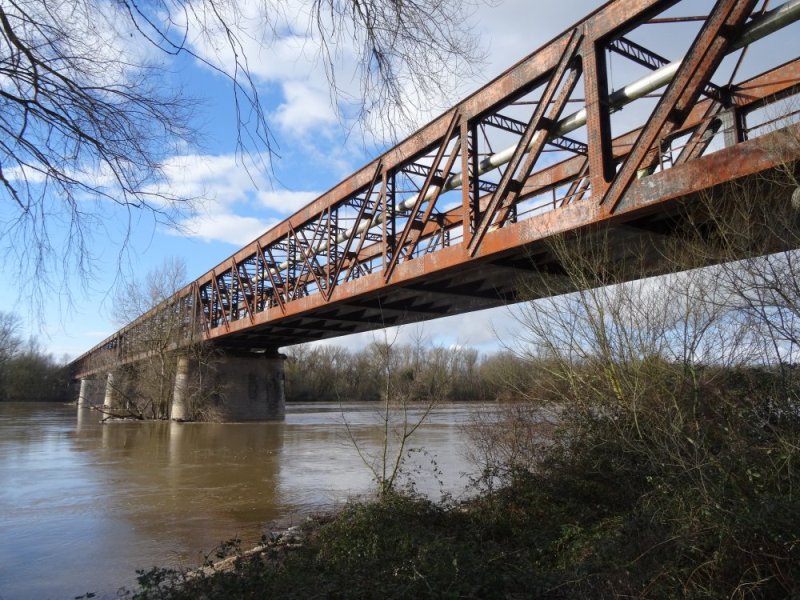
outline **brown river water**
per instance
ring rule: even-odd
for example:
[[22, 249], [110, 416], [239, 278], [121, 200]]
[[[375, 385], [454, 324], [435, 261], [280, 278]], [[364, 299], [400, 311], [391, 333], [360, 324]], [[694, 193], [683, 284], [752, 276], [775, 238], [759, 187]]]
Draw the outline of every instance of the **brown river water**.
[[[374, 404], [288, 404], [285, 422], [236, 424], [145, 422], [100, 423], [98, 412], [53, 404], [0, 404], [0, 600], [67, 599], [92, 591], [100, 598], [115, 598], [118, 587], [134, 585], [137, 570], [157, 566], [195, 566], [222, 541], [238, 536], [245, 546], [255, 543], [264, 532], [301, 522], [308, 514], [330, 510], [372, 490], [372, 477], [347, 436], [344, 418], [364, 449], [374, 453], [381, 447], [382, 433]], [[443, 490], [456, 496], [465, 495], [472, 466], [466, 458], [467, 441], [463, 426], [478, 407], [473, 404], [444, 404], [439, 406], [410, 441], [414, 451], [408, 470], [413, 471], [418, 490], [437, 500]]]

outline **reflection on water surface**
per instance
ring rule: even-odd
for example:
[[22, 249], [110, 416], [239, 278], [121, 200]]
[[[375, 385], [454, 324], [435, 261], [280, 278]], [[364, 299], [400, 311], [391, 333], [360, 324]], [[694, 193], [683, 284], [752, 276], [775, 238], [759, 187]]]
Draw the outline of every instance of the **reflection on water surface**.
[[[147, 422], [119, 422], [100, 425], [97, 412], [66, 406], [0, 403], [0, 600], [32, 598], [71, 598], [91, 590], [112, 598], [118, 585], [132, 585], [136, 569], [159, 565], [195, 565], [222, 540], [238, 535], [246, 545], [256, 541], [267, 523], [292, 524], [311, 512], [325, 510], [370, 490], [370, 475], [348, 439], [342, 419], [346, 418], [356, 439], [367, 448], [378, 449], [381, 438], [374, 407], [363, 404], [321, 404], [289, 405], [285, 422], [234, 424]], [[474, 407], [450, 403], [439, 408], [413, 439], [412, 445], [426, 451], [414, 454], [423, 474], [419, 488], [435, 497], [440, 488], [429, 467], [434, 460], [442, 472], [443, 489], [459, 494], [463, 491], [469, 466], [464, 457], [464, 437], [460, 427]]]

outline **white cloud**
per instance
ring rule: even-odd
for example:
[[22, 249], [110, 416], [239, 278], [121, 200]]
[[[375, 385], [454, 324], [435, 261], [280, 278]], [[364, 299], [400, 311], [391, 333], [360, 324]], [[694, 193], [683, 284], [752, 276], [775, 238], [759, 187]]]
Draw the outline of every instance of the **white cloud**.
[[228, 205], [246, 200], [253, 191], [268, 184], [267, 179], [259, 169], [257, 162], [245, 166], [234, 154], [208, 155], [189, 154], [171, 157], [166, 163], [164, 169], [165, 181], [151, 191], [165, 191], [185, 198], [202, 198]]
[[275, 220], [265, 221], [255, 217], [243, 216], [227, 212], [221, 212], [214, 214], [205, 214], [193, 217], [182, 222], [183, 234], [199, 238], [205, 241], [223, 241], [241, 247], [255, 239], [275, 224]]
[[193, 214], [178, 222], [179, 229], [169, 232], [173, 234], [199, 238], [205, 241], [220, 241], [240, 246], [251, 241], [278, 221], [274, 216], [265, 215], [264, 207], [270, 208], [269, 204], [260, 200], [260, 188], [267, 187], [269, 182], [264, 173], [257, 168], [257, 164], [246, 166], [232, 154], [208, 155], [189, 154], [171, 157], [165, 166], [165, 179], [149, 191], [196, 199], [192, 204]]
[[39, 169], [35, 169], [24, 165], [20, 165], [9, 168], [5, 168], [3, 174], [8, 181], [13, 182], [26, 182], [30, 184], [42, 183], [47, 180], [45, 174]]
[[[207, 9], [203, 2], [191, 3], [191, 10], [177, 18], [188, 17], [190, 26], [189, 47], [204, 61], [229, 74], [237, 73], [236, 58], [246, 57], [250, 74], [260, 83], [277, 85], [282, 92], [283, 99], [272, 111], [274, 120], [282, 129], [294, 135], [303, 134], [313, 129], [323, 129], [337, 121], [336, 109], [331, 100], [330, 87], [324, 64], [320, 59], [320, 43], [312, 36], [308, 4], [297, 0], [287, 0], [270, 7], [269, 13], [264, 11], [261, 3], [245, 2], [226, 4], [214, 9], [222, 11], [223, 17], [232, 28], [240, 46], [236, 54], [230, 46], [228, 32], [219, 26], [216, 16], [206, 13]], [[340, 45], [336, 47], [338, 67], [345, 71], [353, 63], [353, 52], [345, 46]], [[349, 80], [343, 79], [341, 83], [347, 84]]]
[[259, 192], [258, 197], [260, 203], [264, 206], [281, 214], [292, 214], [312, 201], [320, 195], [319, 192], [307, 191], [272, 190]]
[[[282, 97], [270, 111], [273, 121], [285, 134], [302, 136], [323, 134], [324, 143], [328, 142], [330, 131], [341, 121], [340, 137], [353, 127], [359, 112], [362, 94], [359, 66], [360, 54], [353, 31], [347, 22], [323, 23], [322, 27], [327, 31], [326, 43], [330, 54], [323, 53], [317, 22], [313, 20], [309, 3], [302, 0], [286, 0], [274, 4], [266, 14], [261, 3], [238, 2], [222, 6], [223, 17], [232, 28], [240, 46], [236, 53], [231, 49], [227, 31], [215, 24], [217, 18], [207, 12], [203, 2], [193, 2], [187, 15], [175, 15], [176, 21], [188, 16], [190, 25], [189, 46], [201, 59], [228, 74], [236, 73], [236, 57], [248, 57], [247, 68], [257, 82], [279, 87]], [[453, 75], [442, 87], [453, 91], [449, 98], [428, 94], [423, 90], [407, 90], [402, 123], [398, 132], [398, 111], [388, 115], [378, 115], [375, 110], [367, 115], [367, 141], [382, 144], [388, 140], [384, 132], [404, 135], [433, 118], [476, 82], [465, 83]], [[496, 8], [484, 6], [473, 16], [478, 24]], [[332, 97], [331, 72], [335, 73], [337, 98]], [[445, 78], [450, 71], [438, 65], [430, 65]], [[406, 74], [401, 72], [400, 80], [407, 80]], [[414, 125], [406, 126], [405, 120], [411, 121]], [[519, 23], [519, 18], [506, 16]], [[377, 131], [377, 139], [370, 139]]]
[[[336, 83], [342, 95], [337, 101], [345, 114], [341, 116], [332, 102], [328, 75], [321, 57], [320, 44], [310, 20], [308, 3], [298, 0], [285, 0], [267, 14], [263, 13], [260, 3], [239, 3], [230, 6], [224, 18], [235, 25], [243, 56], [249, 57], [248, 67], [258, 82], [279, 86], [283, 97], [271, 112], [273, 120], [284, 133], [295, 136], [323, 135], [322, 139], [312, 140], [318, 145], [327, 145], [332, 131], [342, 117], [342, 133], [353, 126], [352, 104], [346, 98], [357, 99], [361, 97], [360, 83], [356, 73], [357, 52], [351, 41], [352, 36], [341, 34], [334, 41], [334, 69], [338, 75]], [[381, 145], [388, 140], [387, 134], [405, 135], [437, 116], [446, 106], [431, 107], [431, 101], [448, 104], [461, 98], [470, 90], [479, 87], [554, 36], [592, 9], [585, 0], [564, 0], [556, 5], [536, 5], [536, 19], [519, 17], [530, 14], [532, 9], [528, 0], [506, 0], [501, 3], [478, 4], [472, 18], [480, 41], [489, 47], [486, 65], [474, 81], [453, 78], [444, 87], [454, 90], [450, 98], [427, 98], [419, 90], [407, 89], [403, 123], [394, 115], [369, 115], [367, 143]], [[213, 23], [214, 17], [205, 15], [203, 3], [195, 2], [190, 46], [200, 57], [228, 73], [235, 73], [235, 56], [228, 43], [225, 31], [218, 28], [200, 36], [198, 22]], [[394, 130], [379, 119], [393, 123]], [[414, 125], [404, 124], [406, 119]]]
[[165, 166], [165, 179], [150, 191], [172, 194], [194, 199], [192, 215], [178, 223], [180, 229], [172, 234], [198, 238], [207, 241], [221, 241], [241, 246], [251, 241], [277, 223], [279, 218], [292, 214], [319, 196], [318, 191], [295, 191], [284, 189], [270, 189], [271, 182], [268, 176], [255, 165], [246, 166], [233, 154], [208, 155], [188, 154], [172, 157]]
[[303, 135], [314, 129], [321, 129], [337, 123], [337, 116], [335, 110], [331, 103], [329, 94], [306, 82], [298, 81], [285, 81], [282, 87], [285, 100], [276, 110], [273, 116], [274, 120], [284, 131], [294, 135]]

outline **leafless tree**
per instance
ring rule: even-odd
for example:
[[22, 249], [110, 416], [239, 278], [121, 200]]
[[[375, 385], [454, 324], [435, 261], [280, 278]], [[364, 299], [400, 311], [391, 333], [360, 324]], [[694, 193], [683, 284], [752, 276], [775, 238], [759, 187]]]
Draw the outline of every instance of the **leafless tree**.
[[114, 385], [125, 406], [124, 414], [141, 418], [169, 418], [178, 365], [178, 353], [182, 353], [192, 361], [196, 378], [188, 382], [188, 416], [193, 419], [214, 420], [214, 412], [206, 401], [216, 392], [213, 382], [201, 380], [213, 366], [214, 353], [208, 344], [186, 338], [187, 333], [183, 316], [180, 311], [171, 310], [168, 301], [185, 283], [186, 272], [184, 260], [167, 258], [160, 267], [148, 273], [143, 281], [126, 283], [117, 290], [114, 301], [115, 319], [122, 324], [129, 323], [150, 310], [153, 317], [144, 320], [126, 334], [126, 351], [132, 361], [118, 369], [119, 375], [114, 377]]
[[737, 304], [741, 319], [760, 334], [763, 345], [761, 352], [762, 360], [785, 369], [797, 363], [800, 351], [800, 206], [800, 182], [796, 161], [784, 160], [788, 156], [796, 156], [800, 143], [796, 130], [789, 128], [777, 132], [777, 141], [771, 150], [782, 165], [771, 174], [750, 179], [731, 186], [724, 201], [710, 196], [702, 199], [706, 206], [703, 230], [714, 232], [709, 240], [697, 235], [687, 249], [701, 260], [721, 262], [719, 285], [725, 289], [731, 301]]
[[[426, 342], [420, 332], [416, 337], [413, 344], [406, 346], [397, 345], [397, 331], [390, 333], [384, 329], [383, 340], [374, 342], [368, 347], [374, 363], [373, 372], [380, 378], [381, 398], [375, 413], [380, 430], [378, 447], [374, 450], [368, 448], [366, 443], [358, 438], [356, 430], [342, 414], [347, 436], [377, 484], [378, 497], [383, 498], [397, 491], [399, 483], [408, 474], [407, 465], [415, 433], [428, 419], [437, 406], [444, 401], [452, 383], [453, 363], [458, 360], [458, 355], [440, 348], [425, 352]], [[413, 488], [414, 480], [410, 477], [406, 482]]]
[[354, 0], [348, 3], [337, 0], [313, 0], [313, 17], [319, 30], [322, 55], [332, 89], [336, 96], [348, 95], [346, 89], [339, 85], [340, 78], [336, 68], [336, 54], [343, 45], [353, 44], [357, 58], [357, 79], [360, 83], [360, 98], [349, 97], [358, 103], [360, 119], [370, 126], [380, 129], [379, 133], [393, 137], [415, 124], [415, 111], [434, 105], [440, 107], [450, 103], [449, 93], [460, 79], [471, 74], [473, 68], [482, 58], [474, 33], [465, 26], [471, 9], [484, 0], [453, 1], [449, 0]]
[[[241, 157], [269, 162], [276, 146], [268, 125], [268, 108], [263, 104], [247, 50], [256, 35], [259, 46], [268, 48], [279, 15], [299, 12], [307, 16], [309, 32], [325, 65], [334, 97], [346, 93], [341, 81], [361, 81], [359, 111], [364, 120], [378, 121], [377, 116], [406, 114], [415, 97], [434, 98], [473, 64], [476, 47], [464, 26], [465, 4], [454, 0], [355, 0], [260, 0], [256, 32], [245, 26], [253, 7], [234, 0], [157, 0], [150, 2], [87, 0], [3, 0], [0, 7], [0, 187], [4, 208], [0, 222], [0, 238], [8, 266], [17, 266], [25, 285], [42, 291], [53, 287], [51, 278], [58, 273], [91, 273], [93, 236], [104, 230], [108, 204], [125, 206], [131, 224], [139, 212], [169, 223], [193, 200], [163, 189], [164, 161], [194, 139], [191, 121], [193, 100], [184, 96], [169, 75], [169, 57], [183, 55], [203, 62], [229, 79], [238, 126], [237, 143]], [[221, 53], [232, 57], [229, 68], [199, 53], [195, 42], [207, 40]], [[338, 58], [355, 53], [356, 61], [340, 73]]]
[[17, 316], [12, 313], [0, 312], [0, 367], [2, 367], [8, 360], [14, 356], [19, 349], [22, 343], [19, 333], [19, 321]]
[[[654, 279], [645, 277], [651, 268], [647, 249], [631, 250], [627, 260], [614, 254], [612, 240], [594, 233], [553, 238], [548, 246], [566, 275], [544, 274], [528, 283], [528, 295], [545, 297], [524, 305], [515, 313], [517, 337], [509, 348], [509, 361], [521, 360], [528, 365], [528, 377], [516, 381], [519, 404], [511, 403], [488, 423], [479, 420], [473, 426], [477, 444], [474, 454], [489, 477], [503, 479], [520, 469], [534, 470], [559, 423], [591, 423], [596, 415], [623, 415], [626, 423], [637, 423], [639, 413], [658, 414], [658, 403], [683, 391], [670, 388], [677, 373], [685, 373], [689, 380], [695, 380], [705, 364], [734, 366], [746, 362], [754, 350], [728, 305], [720, 301], [718, 289], [707, 282], [707, 275], [696, 270]], [[569, 436], [580, 436], [579, 427], [570, 430]]]
[[128, 324], [176, 293], [187, 281], [185, 260], [173, 257], [165, 259], [161, 265], [155, 269], [148, 272], [142, 281], [127, 281], [115, 291], [113, 306], [114, 319], [121, 325]]
[[159, 179], [164, 158], [175, 149], [176, 142], [189, 138], [187, 102], [177, 92], [162, 84], [160, 68], [146, 61], [131, 62], [116, 39], [127, 29], [119, 24], [121, 8], [90, 0], [74, 2], [44, 0], [3, 2], [0, 8], [0, 71], [3, 81], [0, 97], [0, 183], [5, 205], [2, 236], [7, 262], [16, 262], [27, 276], [22, 282], [41, 288], [60, 262], [65, 272], [89, 273], [91, 231], [100, 226], [95, 217], [102, 215], [102, 202], [126, 205], [131, 210], [144, 209], [168, 219], [177, 197], [149, 192], [149, 186]]
[[[800, 339], [800, 272], [796, 248], [800, 247], [800, 214], [792, 201], [797, 189], [797, 162], [787, 162], [783, 169], [723, 186], [704, 199], [692, 198], [684, 217], [696, 220], [684, 230], [677, 230], [671, 243], [659, 235], [639, 234], [640, 245], [617, 242], [608, 231], [596, 230], [554, 237], [547, 246], [556, 265], [531, 282], [530, 295], [537, 298], [520, 311], [516, 357], [530, 364], [526, 410], [502, 410], [494, 423], [479, 423], [472, 428], [477, 440], [475, 451], [491, 483], [531, 475], [534, 481], [579, 482], [592, 498], [627, 507], [621, 522], [635, 514], [637, 524], [646, 523], [648, 532], [632, 541], [624, 562], [626, 573], [636, 571], [637, 561], [685, 560], [683, 573], [672, 566], [656, 568], [641, 589], [654, 589], [656, 580], [671, 579], [683, 594], [743, 598], [758, 594], [779, 595], [796, 588], [796, 578], [785, 567], [796, 562], [794, 538], [785, 543], [780, 534], [794, 525], [780, 522], [795, 503], [796, 472], [793, 467], [800, 449], [800, 387], [795, 363]], [[551, 414], [551, 430], [541, 437], [542, 409]], [[784, 508], [759, 514], [757, 507], [766, 503]], [[588, 590], [600, 580], [578, 575]], [[673, 273], [652, 278], [655, 256], [658, 269]], [[624, 578], [613, 582], [614, 593], [625, 589]]]

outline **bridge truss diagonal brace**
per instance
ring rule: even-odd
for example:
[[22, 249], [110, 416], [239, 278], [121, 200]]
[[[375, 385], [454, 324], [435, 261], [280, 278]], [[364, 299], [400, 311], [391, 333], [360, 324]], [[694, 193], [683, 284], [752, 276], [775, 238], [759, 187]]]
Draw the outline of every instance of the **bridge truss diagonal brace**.
[[[248, 318], [251, 324], [254, 322], [254, 308], [251, 301], [248, 297], [248, 290], [251, 297], [255, 300], [255, 295], [249, 280], [247, 277], [243, 280], [239, 271], [240, 265], [238, 265], [233, 257], [231, 257], [231, 269], [237, 283], [248, 314]], [[247, 281], [247, 285], [245, 285], [245, 281]]]
[[[329, 299], [337, 285], [339, 277], [346, 264], [349, 259], [350, 254], [355, 238], [359, 236], [359, 230], [362, 229], [361, 224], [365, 218], [370, 219], [370, 226], [371, 226], [374, 220], [374, 214], [367, 214], [366, 211], [382, 173], [383, 168], [383, 164], [380, 159], [377, 164], [369, 186], [365, 193], [364, 200], [359, 208], [357, 216], [354, 222], [351, 235], [347, 238], [343, 252], [341, 254], [331, 279]], [[361, 253], [364, 244], [367, 238], [370, 227], [362, 227], [364, 228], [361, 232], [357, 247], [355, 251], [355, 257], [351, 261], [344, 278], [346, 282], [351, 276], [354, 268], [358, 262], [358, 257]]]
[[580, 201], [585, 194], [589, 186], [589, 158], [583, 158], [579, 168], [574, 178], [569, 185], [569, 186], [559, 207], [563, 207], [571, 203]]
[[[266, 248], [266, 255], [264, 247], [257, 241], [256, 246], [258, 258], [263, 266], [263, 270], [272, 288], [274, 297], [278, 304], [281, 314], [285, 314], [286, 312], [283, 296], [285, 292], [285, 286], [278, 287], [275, 278], [280, 275], [276, 272], [273, 277], [273, 267], [270, 265], [275, 265], [279, 264], [275, 260], [269, 247]], [[268, 262], [265, 256], [269, 256], [270, 260]]]
[[[216, 269], [212, 269], [212, 291], [216, 299], [217, 306], [221, 312], [225, 330], [228, 331], [230, 326], [228, 316], [225, 308], [221, 291], [219, 285]], [[213, 299], [210, 308], [210, 310], [213, 310]], [[212, 316], [212, 324], [213, 322], [213, 315]]]
[[692, 106], [697, 100], [705, 85], [716, 70], [725, 55], [730, 42], [745, 23], [759, 0], [718, 0], [708, 18], [698, 33], [687, 54], [628, 155], [600, 202], [606, 215], [612, 215], [659, 138], [666, 137], [683, 123]]
[[672, 166], [678, 166], [702, 155], [711, 142], [713, 135], [721, 126], [721, 120], [717, 117], [723, 109], [723, 105], [716, 101], [712, 101], [708, 106], [702, 118], [701, 123], [694, 128], [683, 148], [674, 162]]
[[208, 331], [209, 327], [208, 321], [203, 310], [202, 301], [200, 293], [200, 287], [197, 281], [193, 281], [191, 285], [189, 297], [192, 301], [190, 323], [192, 337], [199, 334], [203, 335]]
[[[496, 220], [499, 227], [504, 223], [519, 192], [520, 185], [513, 185], [514, 177], [526, 153], [528, 154], [518, 181], [525, 181], [543, 150], [552, 126], [558, 119], [581, 74], [580, 65], [575, 65], [575, 60], [583, 38], [583, 33], [575, 29], [571, 33], [557, 66], [551, 75], [546, 87], [504, 172], [497, 187], [472, 234], [467, 250], [470, 256], [474, 256], [485, 235]], [[561, 91], [556, 99], [560, 87]]]
[[[387, 265], [384, 275], [385, 281], [389, 280], [402, 255], [406, 257], [411, 257], [419, 238], [419, 232], [412, 237], [412, 231], [416, 223], [421, 222], [425, 224], [429, 218], [441, 193], [443, 185], [447, 181], [460, 149], [459, 138], [461, 129], [456, 127], [460, 122], [461, 117], [459, 112], [455, 110], [422, 187], [416, 197], [414, 205], [410, 210], [408, 217], [402, 232], [395, 242], [392, 256]], [[449, 145], [455, 134], [457, 138], [441, 176], [437, 176], [437, 172]], [[423, 215], [419, 217], [420, 210], [430, 190], [435, 187], [435, 192], [429, 200]]]
[[[324, 269], [319, 263], [316, 253], [313, 250], [317, 244], [324, 236], [323, 224], [326, 222], [325, 213], [328, 212], [328, 221], [330, 218], [330, 209], [326, 210], [320, 216], [315, 228], [310, 242], [301, 228], [296, 229], [289, 225], [290, 234], [294, 239], [296, 247], [300, 248], [300, 254], [303, 260], [301, 272], [294, 285], [294, 292], [293, 297], [297, 297], [298, 292], [307, 285], [309, 278], [313, 278], [319, 291], [328, 302], [329, 299], [327, 286], [323, 285], [322, 281], [318, 273], [325, 273]], [[298, 244], [301, 240], [303, 244]]]

